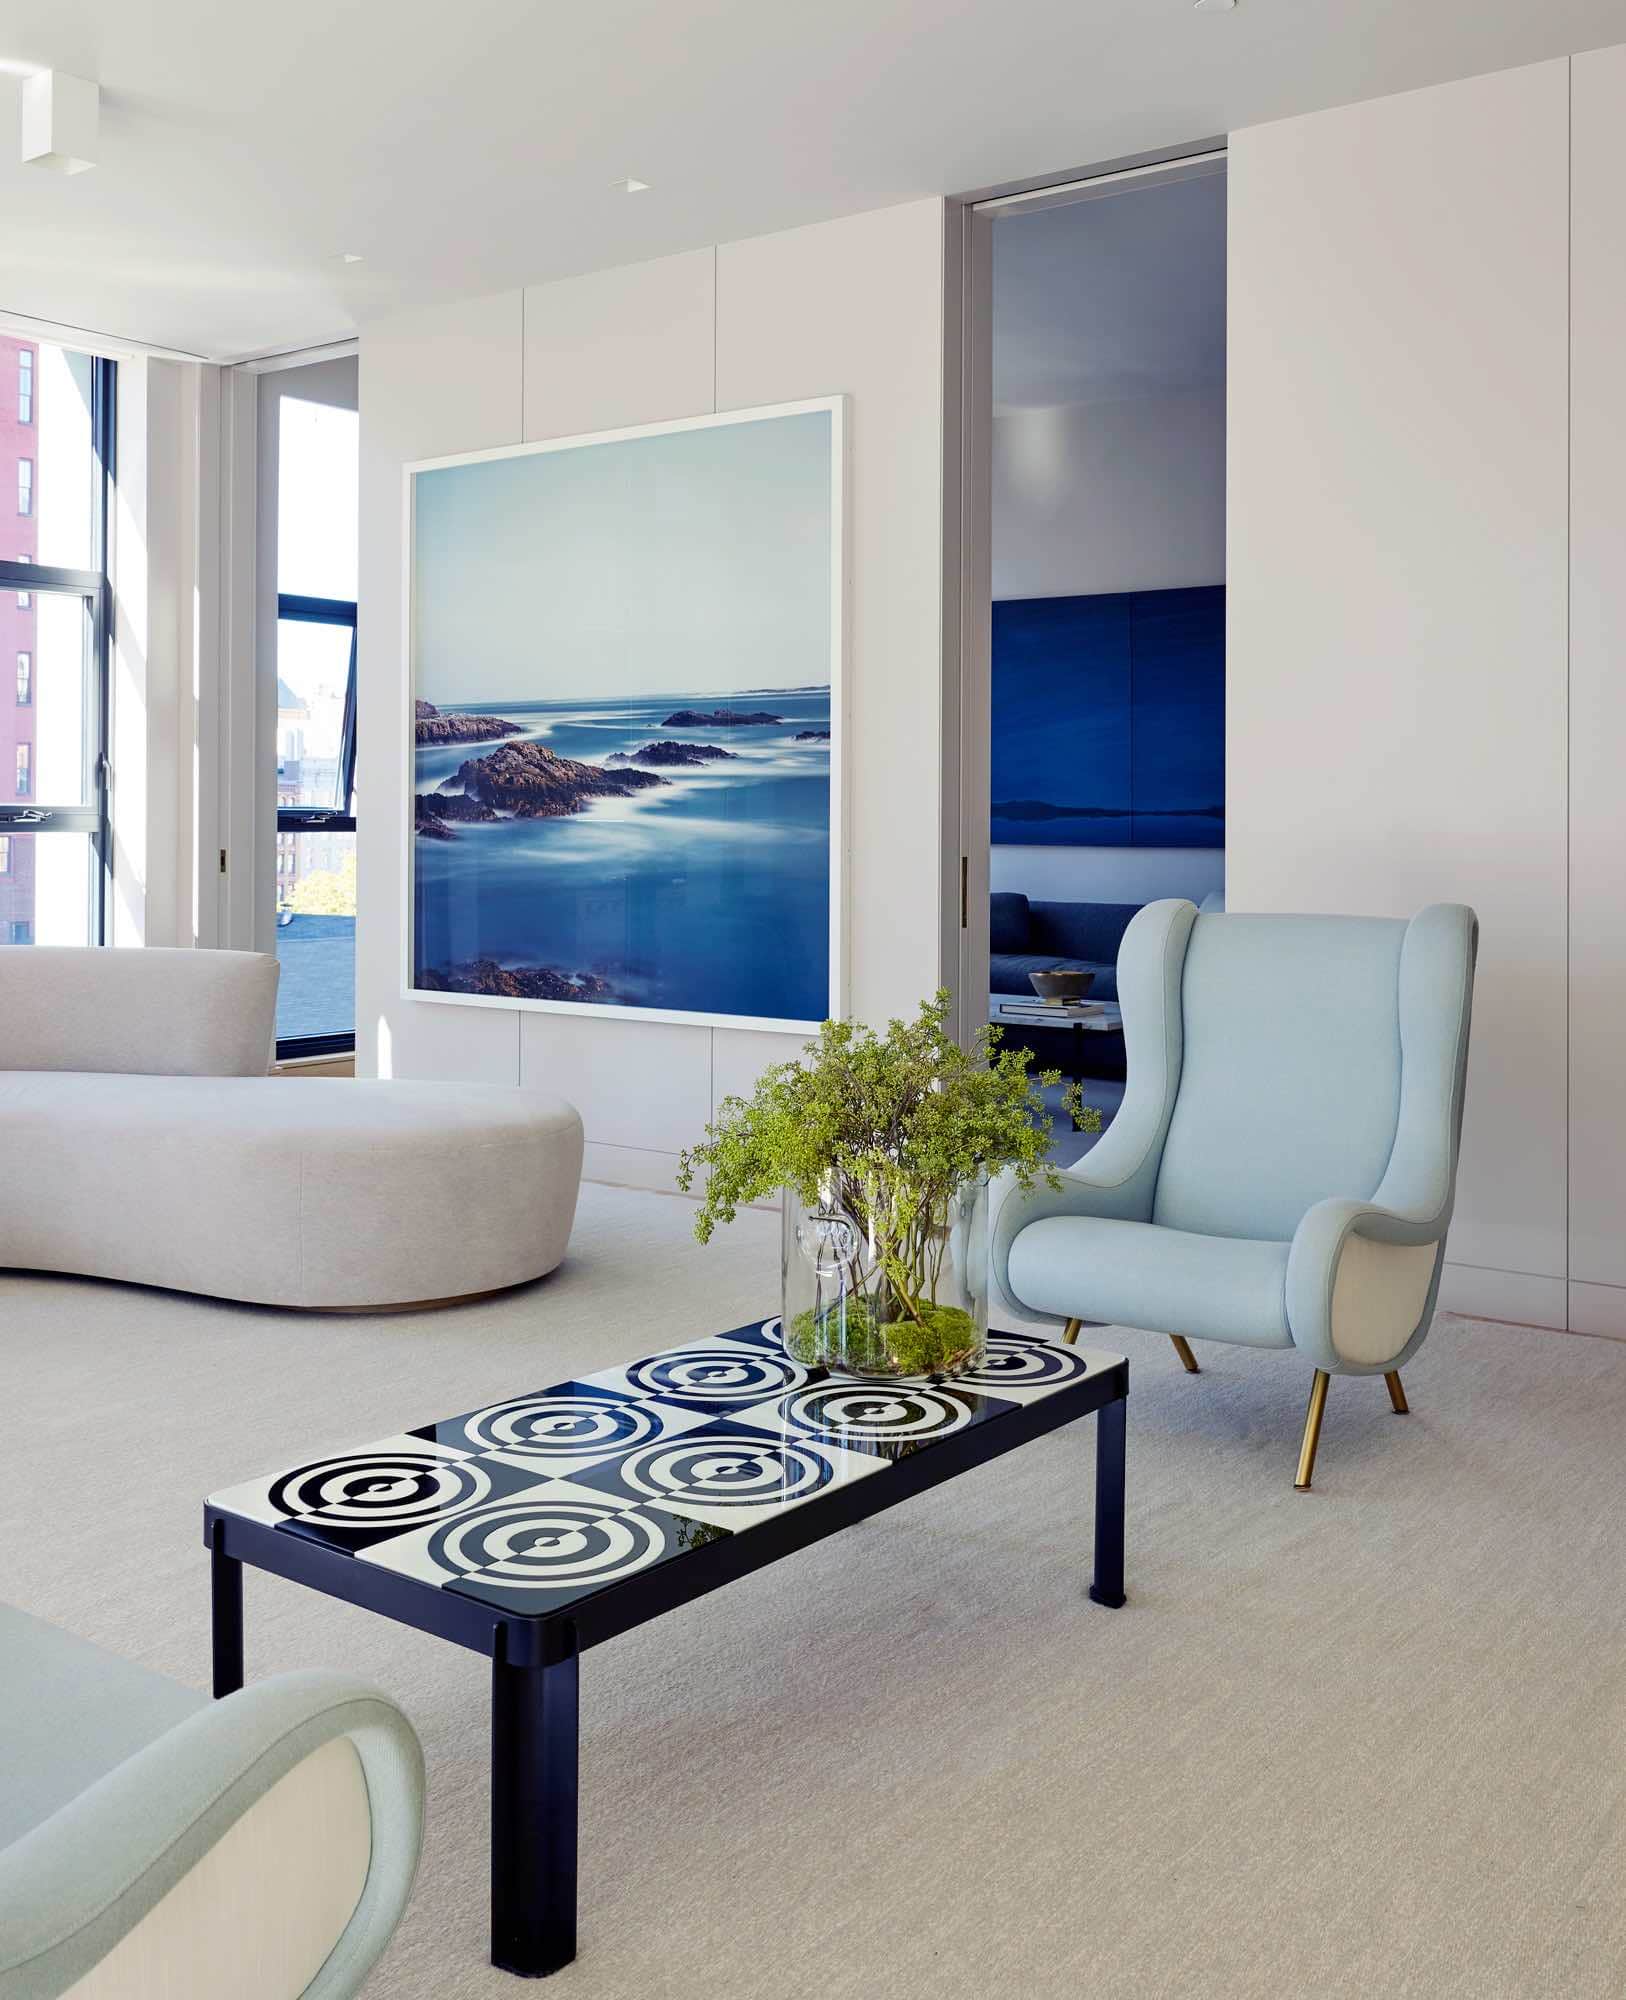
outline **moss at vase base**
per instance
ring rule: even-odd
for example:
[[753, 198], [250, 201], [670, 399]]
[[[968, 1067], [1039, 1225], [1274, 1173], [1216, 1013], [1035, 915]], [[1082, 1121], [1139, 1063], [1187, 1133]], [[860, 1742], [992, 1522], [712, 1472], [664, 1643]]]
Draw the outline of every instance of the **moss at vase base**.
[[782, 1322], [782, 1341], [787, 1356], [801, 1365], [811, 1367], [823, 1365], [826, 1334], [830, 1315], [816, 1316], [810, 1309]]
[[910, 1318], [878, 1321], [866, 1300], [853, 1298], [845, 1307], [816, 1316], [811, 1310], [797, 1315], [785, 1328], [785, 1348], [790, 1357], [806, 1366], [823, 1366], [856, 1376], [889, 1377], [952, 1374], [978, 1361], [984, 1339], [973, 1316], [961, 1308], [923, 1304], [920, 1321]]
[[887, 1323], [879, 1329], [897, 1373], [904, 1375], [951, 1374], [971, 1364], [979, 1355], [983, 1339], [972, 1316], [962, 1308], [922, 1305], [921, 1320], [903, 1319]]

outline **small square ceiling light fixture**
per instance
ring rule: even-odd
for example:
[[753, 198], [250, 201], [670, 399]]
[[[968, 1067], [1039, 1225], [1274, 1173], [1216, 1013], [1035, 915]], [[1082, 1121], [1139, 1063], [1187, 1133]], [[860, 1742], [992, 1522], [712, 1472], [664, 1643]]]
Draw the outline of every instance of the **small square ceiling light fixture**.
[[99, 119], [99, 86], [94, 82], [60, 71], [43, 71], [27, 77], [23, 83], [21, 126], [21, 161], [70, 176], [94, 167]]
[[651, 184], [635, 177], [626, 176], [617, 179], [612, 184], [612, 190], [630, 195], [650, 190]]

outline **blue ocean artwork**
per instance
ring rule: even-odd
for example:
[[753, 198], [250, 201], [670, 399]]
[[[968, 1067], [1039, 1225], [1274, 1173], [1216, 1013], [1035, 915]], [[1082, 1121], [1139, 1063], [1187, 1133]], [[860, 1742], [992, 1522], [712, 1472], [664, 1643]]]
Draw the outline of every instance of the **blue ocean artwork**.
[[797, 1024], [817, 1023], [831, 1013], [833, 470], [829, 413], [824, 409], [432, 469], [417, 476], [414, 521], [413, 983], [417, 991]]
[[992, 608], [991, 839], [1005, 845], [1224, 847], [1225, 594], [1223, 585], [1184, 589], [1001, 601]]

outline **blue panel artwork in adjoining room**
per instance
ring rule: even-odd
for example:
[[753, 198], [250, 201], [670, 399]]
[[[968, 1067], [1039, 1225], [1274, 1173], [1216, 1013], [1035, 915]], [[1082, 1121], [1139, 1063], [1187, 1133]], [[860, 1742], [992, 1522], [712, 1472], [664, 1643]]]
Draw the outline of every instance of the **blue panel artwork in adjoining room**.
[[991, 837], [997, 844], [1073, 846], [1222, 847], [1224, 843], [1224, 588], [1215, 587], [1006, 601], [993, 605], [992, 649]]

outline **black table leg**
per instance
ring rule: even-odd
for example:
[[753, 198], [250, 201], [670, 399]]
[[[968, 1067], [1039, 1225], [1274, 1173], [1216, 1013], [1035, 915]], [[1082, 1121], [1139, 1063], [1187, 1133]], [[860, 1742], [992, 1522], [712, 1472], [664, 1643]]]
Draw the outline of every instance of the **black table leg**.
[[510, 1666], [500, 1652], [493, 1660], [492, 1709], [491, 1961], [497, 1968], [528, 1977], [547, 1975], [569, 1964], [576, 1954], [578, 1765], [578, 1657], [574, 1652], [557, 1663], [527, 1667]]
[[1124, 1538], [1127, 1399], [1121, 1397], [1103, 1405], [1097, 1414], [1096, 1500], [1094, 1578], [1087, 1594], [1094, 1602], [1114, 1609], [1124, 1605]]
[[221, 1527], [217, 1523], [211, 1551], [212, 1646], [213, 1695], [217, 1699], [240, 1690], [244, 1683], [243, 1600], [242, 1563], [223, 1552]]

